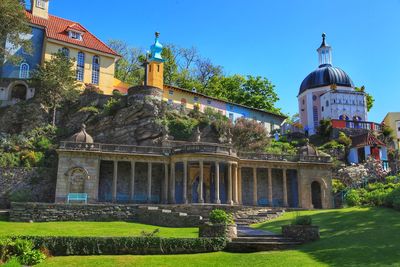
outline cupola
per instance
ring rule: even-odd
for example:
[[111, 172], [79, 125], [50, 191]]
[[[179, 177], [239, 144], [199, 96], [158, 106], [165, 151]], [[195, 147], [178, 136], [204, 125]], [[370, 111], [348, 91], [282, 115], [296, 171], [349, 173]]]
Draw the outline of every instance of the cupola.
[[80, 132], [79, 132], [75, 134], [70, 138], [72, 142], [81, 143], [92, 143], [94, 142], [92, 137], [86, 132], [86, 125], [82, 123]]
[[326, 35], [324, 32], [322, 35], [322, 41], [321, 45], [317, 50], [319, 58], [319, 65], [320, 67], [325, 66], [332, 66], [332, 48], [328, 45], [326, 43]]
[[49, 0], [31, 0], [31, 12], [33, 16], [40, 17], [46, 19], [48, 19], [49, 15]]
[[155, 34], [155, 40], [154, 44], [150, 48], [150, 58], [146, 60], [145, 64], [145, 86], [149, 86], [158, 88], [162, 90], [164, 86], [163, 75], [163, 63], [164, 61], [162, 57], [162, 53], [163, 47], [159, 40], [159, 35], [160, 35], [157, 31]]

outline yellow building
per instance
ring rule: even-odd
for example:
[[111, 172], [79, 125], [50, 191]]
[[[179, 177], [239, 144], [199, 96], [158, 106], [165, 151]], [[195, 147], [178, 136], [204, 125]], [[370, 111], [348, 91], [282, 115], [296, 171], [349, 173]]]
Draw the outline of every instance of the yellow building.
[[[42, 62], [50, 59], [52, 54], [62, 51], [71, 58], [75, 59], [77, 80], [84, 88], [84, 84], [92, 84], [98, 86], [106, 94], [112, 94], [113, 90], [119, 90], [126, 94], [127, 86], [122, 86], [120, 82], [114, 80], [115, 65], [120, 56], [80, 24], [76, 22], [53, 16], [49, 12], [49, 0], [31, 0], [31, 10], [26, 12], [31, 24], [41, 27], [45, 30], [42, 52]], [[119, 87], [114, 87], [114, 84], [119, 84]]]
[[399, 149], [400, 145], [400, 112], [388, 112], [383, 121], [383, 123], [387, 126], [388, 126], [393, 130], [392, 137], [396, 149]]

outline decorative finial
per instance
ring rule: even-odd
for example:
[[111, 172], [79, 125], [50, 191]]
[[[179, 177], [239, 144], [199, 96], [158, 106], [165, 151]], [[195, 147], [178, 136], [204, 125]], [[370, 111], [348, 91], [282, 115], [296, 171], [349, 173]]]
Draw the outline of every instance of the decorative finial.
[[158, 38], [160, 34], [159, 32], [155, 32], [155, 37]]
[[83, 122], [81, 125], [81, 130], [84, 131], [86, 130], [86, 126]]
[[323, 38], [322, 42], [321, 47], [324, 46], [326, 46], [326, 41], [325, 43], [326, 35], [325, 33], [322, 33], [322, 38]]

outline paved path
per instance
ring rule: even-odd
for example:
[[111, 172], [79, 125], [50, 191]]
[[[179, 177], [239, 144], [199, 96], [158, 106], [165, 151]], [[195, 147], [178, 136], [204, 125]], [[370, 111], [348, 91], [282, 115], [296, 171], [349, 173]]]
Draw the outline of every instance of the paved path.
[[254, 229], [250, 227], [247, 225], [241, 225], [237, 227], [238, 233], [238, 235], [243, 235], [258, 236], [273, 235], [277, 235], [274, 233], [269, 231]]

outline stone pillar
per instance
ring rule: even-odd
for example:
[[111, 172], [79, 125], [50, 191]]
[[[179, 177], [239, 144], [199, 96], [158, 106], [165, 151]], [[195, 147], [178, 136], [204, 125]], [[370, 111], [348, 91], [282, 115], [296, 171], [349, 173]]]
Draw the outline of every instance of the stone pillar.
[[219, 162], [215, 162], [215, 203], [217, 204], [221, 204], [220, 196], [220, 192], [219, 187], [220, 181], [219, 177], [220, 179], [219, 173], [220, 175], [220, 164]]
[[118, 168], [118, 161], [114, 160], [113, 165], [114, 169], [113, 174], [112, 191], [112, 201], [115, 202], [116, 202], [117, 198], [117, 190]]
[[237, 172], [238, 168], [237, 164], [233, 164], [233, 200], [234, 204], [238, 204], [238, 177]]
[[188, 203], [187, 198], [187, 189], [188, 167], [188, 162], [185, 160], [183, 163], [183, 203], [186, 204]]
[[287, 170], [285, 169], [283, 169], [283, 191], [284, 207], [287, 207], [288, 205], [287, 187]]
[[228, 189], [227, 200], [227, 204], [231, 205], [233, 204], [232, 197], [232, 163], [229, 162], [227, 165], [228, 165]]
[[258, 205], [257, 186], [257, 168], [255, 167], [253, 167], [253, 205], [257, 206]]
[[169, 203], [168, 202], [168, 174], [169, 170], [168, 169], [168, 163], [164, 163], [164, 181], [162, 185], [163, 193], [163, 198], [162, 202], [165, 204]]
[[268, 168], [268, 198], [269, 206], [273, 206], [273, 198], [272, 181], [272, 169], [270, 168]]
[[242, 204], [242, 177], [241, 173], [242, 169], [241, 167], [238, 167], [238, 194], [239, 204]]
[[131, 161], [131, 177], [130, 186], [131, 184], [130, 191], [130, 199], [133, 203], [134, 199], [135, 201], [134, 197], [134, 193], [135, 177], [135, 161]]
[[150, 203], [151, 203], [151, 198], [152, 194], [151, 190], [152, 182], [152, 163], [150, 162], [148, 163], [147, 180], [147, 202]]
[[204, 166], [202, 159], [199, 163], [200, 172], [199, 183], [200, 188], [199, 193], [199, 203], [204, 203], [203, 192], [204, 188], [203, 187], [204, 175], [203, 164]]
[[302, 177], [302, 173], [300, 169], [297, 169], [297, 175], [298, 191], [298, 206], [299, 208], [303, 208], [303, 202], [302, 198], [303, 194], [303, 188], [302, 184], [303, 180]]
[[171, 162], [171, 167], [170, 184], [170, 202], [171, 204], [175, 204], [176, 200], [175, 202], [175, 162]]

